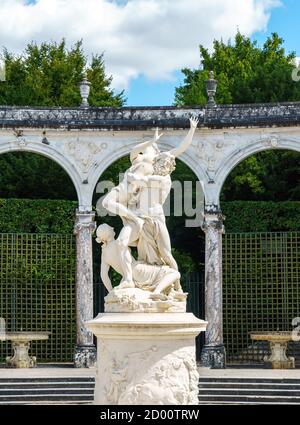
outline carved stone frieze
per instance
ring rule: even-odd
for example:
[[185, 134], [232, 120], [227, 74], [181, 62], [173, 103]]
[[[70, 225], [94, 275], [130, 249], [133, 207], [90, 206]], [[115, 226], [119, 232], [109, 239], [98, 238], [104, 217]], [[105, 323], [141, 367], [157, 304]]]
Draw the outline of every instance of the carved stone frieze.
[[72, 157], [79, 165], [81, 169], [84, 174], [88, 174], [88, 173], [91, 168], [96, 162], [97, 155], [106, 150], [108, 146], [106, 142], [99, 143], [88, 141], [80, 140], [78, 137], [77, 140], [72, 140], [68, 142], [65, 147], [66, 153]]
[[135, 345], [122, 357], [111, 350], [111, 345], [103, 340], [101, 346], [99, 356], [106, 368], [101, 370], [104, 383], [103, 393], [107, 404], [138, 405], [152, 404], [183, 405], [198, 404], [198, 381], [199, 377], [197, 369], [193, 347], [188, 347], [180, 348], [172, 353], [168, 353], [162, 355], [161, 347], [149, 343], [148, 347], [142, 350], [137, 350]]
[[215, 179], [215, 175], [218, 167], [220, 163], [224, 157], [226, 152], [230, 149], [232, 145], [232, 141], [228, 140], [226, 133], [222, 134], [224, 135], [219, 136], [214, 140], [202, 138], [197, 141], [193, 145], [196, 155], [204, 165], [209, 182], [213, 182]]

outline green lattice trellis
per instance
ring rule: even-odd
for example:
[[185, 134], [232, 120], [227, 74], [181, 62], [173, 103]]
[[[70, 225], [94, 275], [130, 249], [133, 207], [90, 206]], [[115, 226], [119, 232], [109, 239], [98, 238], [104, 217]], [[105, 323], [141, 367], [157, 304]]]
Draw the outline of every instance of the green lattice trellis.
[[[292, 318], [300, 316], [300, 232], [285, 233], [235, 233], [223, 235], [223, 279], [224, 339], [229, 360], [261, 361], [264, 353], [252, 345], [249, 335], [251, 331], [282, 330], [292, 329]], [[5, 318], [8, 330], [45, 330], [53, 332], [48, 342], [36, 342], [32, 344], [32, 351], [38, 358], [40, 362], [59, 362], [72, 361], [76, 332], [75, 301], [75, 272], [76, 266], [75, 239], [72, 235], [18, 234], [0, 234], [0, 316]], [[0, 354], [2, 362], [11, 352], [10, 343], [0, 342]], [[294, 344], [290, 351], [299, 358], [299, 344]], [[266, 347], [258, 347], [264, 351]]]
[[[50, 331], [51, 335], [48, 341], [33, 342], [31, 346], [31, 353], [37, 356], [39, 362], [65, 362], [72, 361], [76, 334], [75, 293], [75, 272], [76, 266], [75, 237], [71, 235], [45, 234], [0, 234], [0, 317], [5, 318], [7, 331]], [[5, 357], [11, 354], [11, 347], [9, 342], [0, 342], [0, 357], [3, 362]]]
[[[283, 232], [281, 233], [239, 233], [225, 234], [223, 240], [223, 306], [224, 328], [224, 341], [226, 346], [228, 359], [235, 361], [262, 361], [268, 346], [260, 343], [252, 344], [249, 335], [251, 331], [263, 331], [292, 330], [292, 319], [300, 316], [300, 232]], [[295, 357], [299, 359], [299, 343], [291, 343], [290, 350]]]

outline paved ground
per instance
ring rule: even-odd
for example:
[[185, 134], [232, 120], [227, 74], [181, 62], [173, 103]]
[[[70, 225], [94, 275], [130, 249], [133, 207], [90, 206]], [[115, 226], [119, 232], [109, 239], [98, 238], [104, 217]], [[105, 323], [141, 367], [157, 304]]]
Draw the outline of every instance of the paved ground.
[[[200, 377], [237, 378], [271, 378], [300, 379], [300, 369], [286, 370], [277, 370], [258, 368], [229, 368], [221, 370], [219, 369], [211, 369], [200, 367], [198, 369]], [[95, 376], [96, 372], [95, 368], [84, 369], [73, 368], [71, 365], [67, 366], [60, 365], [54, 366], [54, 365], [50, 367], [46, 366], [40, 366], [36, 368], [28, 369], [14, 369], [0, 368], [0, 378], [48, 377], [84, 377]]]
[[200, 379], [205, 377], [228, 378], [269, 378], [300, 379], [300, 369], [294, 369], [286, 370], [288, 369], [280, 370], [269, 369], [257, 368], [237, 368], [215, 369], [210, 369], [202, 367], [198, 368]]
[[94, 377], [96, 373], [96, 369], [94, 368], [87, 369], [85, 368], [61, 367], [35, 367], [37, 368], [25, 369], [16, 369], [0, 368], [0, 378], [28, 378], [42, 377], [40, 378], [49, 377], [59, 377]]
[[[96, 372], [96, 368], [86, 369], [79, 369], [75, 368], [71, 365], [39, 365], [38, 367], [30, 369], [8, 369], [0, 366], [0, 380], [31, 378], [74, 378], [78, 377], [85, 378], [90, 378], [95, 376]], [[294, 379], [300, 379], [300, 369], [288, 370], [277, 370], [258, 368], [241, 368], [233, 367], [221, 370], [199, 367], [200, 383], [202, 378], [211, 378], [210, 382], [214, 382], [214, 378], [229, 378], [229, 381], [237, 379], [261, 378], [259, 379], [270, 378], [285, 379], [284, 386], [291, 385], [285, 380]], [[94, 403], [90, 401], [58, 401], [29, 401], [11, 402], [11, 404], [55, 405], [58, 404], [81, 404], [90, 405]], [[212, 401], [208, 400], [204, 397], [200, 404], [253, 404], [253, 399], [256, 404], [266, 404], [260, 400], [261, 395], [255, 396], [251, 395], [252, 401], [230, 401], [218, 400]], [[227, 388], [231, 385], [225, 383], [223, 391], [237, 391], [233, 388]], [[202, 385], [206, 382], [202, 380]], [[248, 390], [244, 387], [243, 391]], [[219, 398], [224, 396], [220, 394]], [[10, 404], [6, 402], [1, 404]], [[286, 401], [281, 404], [286, 404]]]

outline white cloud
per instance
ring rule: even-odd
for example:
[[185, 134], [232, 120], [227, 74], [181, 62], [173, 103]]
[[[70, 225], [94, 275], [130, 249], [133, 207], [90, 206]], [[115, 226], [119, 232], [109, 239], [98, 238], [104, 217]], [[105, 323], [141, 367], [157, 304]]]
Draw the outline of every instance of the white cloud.
[[128, 0], [38, 0], [29, 5], [27, 0], [0, 0], [0, 45], [14, 51], [21, 51], [29, 41], [38, 41], [59, 40], [64, 36], [70, 44], [82, 38], [84, 42], [84, 49], [88, 54], [105, 52], [106, 70], [114, 76], [113, 85], [118, 88], [126, 87], [130, 79], [142, 74], [151, 79], [171, 79], [174, 71], [186, 66], [195, 67], [199, 66], [199, 54], [198, 47], [200, 43], [210, 48], [214, 38], [227, 40], [235, 35], [237, 28], [244, 34], [250, 35], [257, 31], [265, 30], [268, 22], [271, 9], [281, 4], [278, 0]]

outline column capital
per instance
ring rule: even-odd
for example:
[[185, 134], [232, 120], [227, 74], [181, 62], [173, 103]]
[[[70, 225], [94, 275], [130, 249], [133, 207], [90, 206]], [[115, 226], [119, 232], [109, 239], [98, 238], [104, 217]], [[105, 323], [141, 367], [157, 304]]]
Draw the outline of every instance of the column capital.
[[220, 209], [217, 205], [212, 204], [210, 205], [205, 205], [204, 214], [204, 218], [202, 227], [203, 231], [206, 231], [211, 228], [217, 230], [221, 231], [223, 234], [224, 230], [224, 225], [223, 225], [225, 218]]
[[81, 230], [86, 229], [90, 231], [92, 233], [95, 231], [96, 227], [95, 216], [95, 212], [91, 211], [92, 212], [81, 212], [78, 210], [76, 210], [76, 219], [74, 227], [74, 234], [78, 234]]
[[95, 211], [81, 211], [78, 209], [76, 209], [76, 221], [94, 221], [95, 217]]

